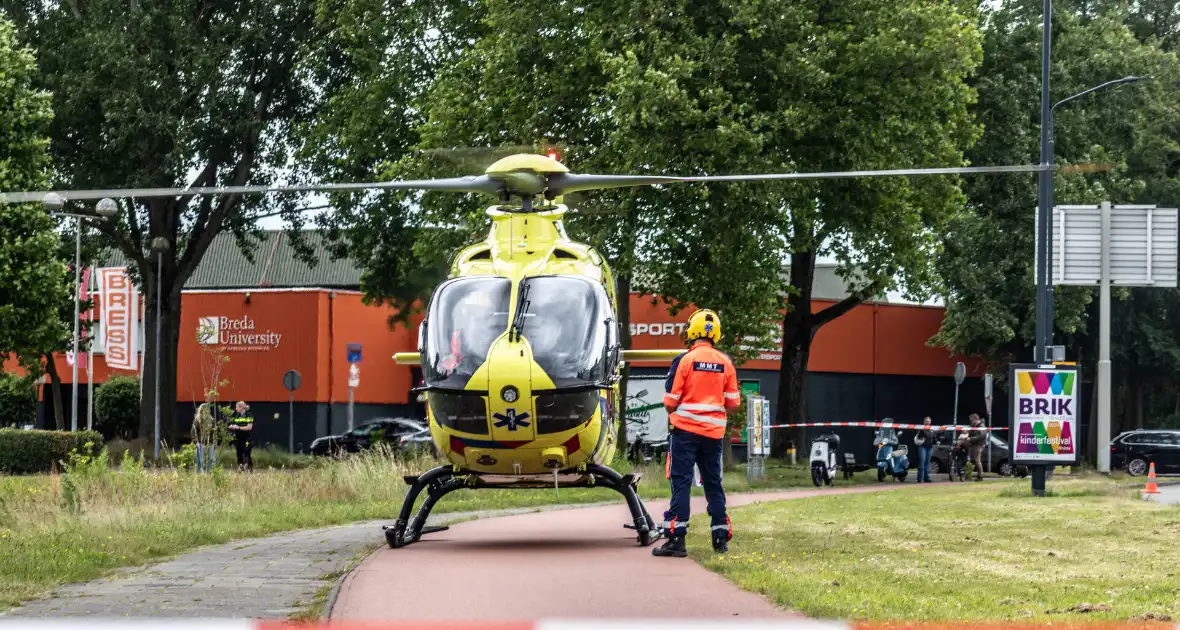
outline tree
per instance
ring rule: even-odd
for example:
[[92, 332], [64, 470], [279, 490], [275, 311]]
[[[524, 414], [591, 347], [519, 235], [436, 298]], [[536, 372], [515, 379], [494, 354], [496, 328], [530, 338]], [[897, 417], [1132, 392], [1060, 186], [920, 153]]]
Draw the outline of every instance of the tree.
[[[17, 354], [29, 372], [40, 373], [40, 356], [60, 346], [61, 339], [70, 337], [65, 322], [58, 312], [62, 304], [72, 305], [66, 268], [55, 255], [58, 243], [53, 220], [40, 204], [0, 205], [0, 354]], [[32, 51], [18, 43], [12, 23], [0, 19], [0, 94], [0, 155], [6, 156], [0, 163], [0, 190], [24, 190], [44, 188], [49, 162], [49, 133], [52, 117], [49, 94], [35, 87], [36, 62]], [[64, 428], [59, 392], [54, 401], [58, 428]]]
[[[532, 0], [513, 3], [486, 3], [480, 38], [449, 64], [441, 65], [437, 79], [420, 97], [414, 110], [424, 112], [415, 152], [385, 168], [381, 177], [423, 177], [480, 171], [499, 155], [558, 147], [564, 162], [580, 171], [612, 172], [699, 169], [700, 150], [690, 158], [679, 149], [641, 155], [629, 151], [637, 137], [616, 134], [620, 121], [639, 112], [614, 110], [637, 105], [611, 84], [615, 79], [600, 51], [611, 50], [637, 38], [629, 25], [654, 21], [657, 10], [654, 3], [589, 3], [575, 11], [561, 5]], [[755, 254], [769, 260], [773, 279], [779, 264], [751, 239], [738, 237], [740, 229], [723, 232], [709, 228], [738, 226], [741, 218], [721, 212], [713, 222], [693, 227], [693, 250], [655, 246], [655, 233], [665, 227], [656, 216], [669, 204], [692, 204], [699, 209], [707, 199], [705, 191], [673, 192], [650, 190], [602, 191], [565, 199], [578, 211], [569, 218], [570, 234], [595, 246], [612, 266], [621, 322], [629, 321], [629, 295], [633, 290], [660, 294], [671, 299], [676, 309], [690, 302], [719, 307], [734, 340], [767, 331], [767, 316], [776, 306], [775, 286], [735, 282], [735, 271], [725, 269], [724, 261], [740, 266]], [[487, 200], [453, 195], [388, 195], [357, 209], [334, 214], [329, 227], [366, 269], [363, 285], [370, 300], [392, 303], [404, 312], [423, 301], [447, 272], [448, 253], [461, 245], [484, 238], [486, 218], [481, 215]], [[767, 265], [763, 259], [739, 277], [752, 278]], [[692, 124], [703, 135], [713, 121], [704, 116]], [[662, 258], [671, 252], [679, 256], [679, 272]], [[629, 327], [622, 326], [622, 343], [630, 348]], [[659, 285], [671, 287], [674, 279], [684, 290], [674, 293]], [[734, 343], [729, 348], [738, 354], [752, 352]], [[625, 428], [620, 423], [618, 440], [625, 441]], [[364, 161], [364, 147], [357, 149], [358, 161]]]
[[[363, 49], [364, 42], [350, 41], [347, 28], [337, 28], [335, 2], [292, 0], [262, 3], [237, 0], [184, 0], [170, 3], [100, 0], [85, 3], [7, 0], [0, 3], [38, 50], [42, 83], [53, 91], [56, 116], [51, 131], [56, 186], [65, 188], [172, 187], [274, 183], [290, 164], [296, 130], [315, 118], [319, 105], [335, 97], [333, 90], [351, 66], [348, 52]], [[176, 400], [176, 366], [182, 289], [219, 233], [233, 232], [247, 257], [256, 218], [279, 213], [291, 224], [293, 241], [306, 259], [310, 253], [299, 238], [298, 198], [288, 195], [264, 197], [216, 196], [120, 200], [120, 219], [98, 223], [106, 245], [124, 256], [145, 290], [145, 325], [151, 327], [159, 316], [164, 323], [161, 399]], [[155, 388], [155, 335], [145, 335], [143, 378], [146, 392]], [[150, 245], [154, 238], [168, 243], [159, 277]], [[175, 435], [174, 404], [163, 405], [163, 430]], [[153, 410], [144, 406], [139, 434], [152, 434]], [[334, 81], [317, 83], [316, 68], [337, 67]], [[71, 208], [73, 212], [94, 213], [89, 205]], [[157, 293], [163, 296], [161, 312], [156, 313]], [[22, 189], [38, 182], [22, 182]]]
[[130, 440], [135, 438], [139, 425], [139, 418], [141, 411], [140, 386], [137, 377], [116, 376], [101, 386], [96, 393], [95, 402], [96, 427], [106, 439], [119, 439]]
[[[980, 60], [979, 38], [970, 15], [947, 2], [766, 2], [682, 2], [675, 11], [654, 3], [616, 21], [626, 25], [652, 23], [660, 25], [616, 49], [606, 62], [612, 75], [610, 107], [619, 122], [609, 139], [639, 165], [676, 159], [698, 173], [820, 171], [957, 165], [977, 132], [966, 111], [974, 95], [965, 82]], [[777, 422], [805, 421], [805, 378], [811, 340], [819, 329], [863, 301], [893, 287], [898, 277], [909, 294], [920, 295], [933, 284], [929, 258], [936, 246], [935, 234], [963, 201], [955, 180], [948, 178], [834, 180], [786, 184], [733, 185], [693, 190], [668, 188], [668, 195], [700, 195], [695, 203], [669, 204], [653, 239], [658, 258], [672, 263], [658, 266], [659, 288], [677, 298], [714, 293], [758, 313], [786, 293]], [[853, 285], [850, 297], [813, 315], [811, 298], [816, 256], [825, 248], [841, 262], [840, 271]], [[718, 241], [755, 264], [748, 270], [727, 257], [708, 258]], [[713, 281], [701, 283], [683, 271], [686, 261], [704, 261]], [[779, 263], [790, 259], [789, 284], [780, 279]], [[735, 294], [745, 286], [753, 290], [748, 302]], [[788, 434], [779, 431], [775, 442], [780, 450]]]
[[32, 377], [27, 375], [21, 376], [5, 372], [0, 372], [0, 428], [11, 427], [21, 427], [27, 424], [32, 424], [35, 419], [36, 411], [36, 392]]
[[[1090, 96], [1057, 110], [1055, 154], [1058, 164], [1110, 164], [1113, 169], [1098, 175], [1058, 174], [1055, 179], [1055, 203], [1150, 203], [1174, 199], [1177, 114], [1168, 86], [1176, 83], [1176, 58], [1153, 43], [1141, 43], [1123, 21], [1127, 16], [1106, 8], [1097, 13], [1093, 2], [1058, 2], [1054, 17], [1052, 83], [1054, 101], [1107, 81], [1129, 75], [1154, 75], [1156, 80]], [[970, 179], [966, 187], [970, 208], [952, 223], [938, 267], [945, 284], [947, 315], [936, 341], [959, 353], [986, 357], [996, 362], [1029, 355], [1034, 325], [1033, 212], [1036, 201], [1036, 178], [1020, 175]], [[1041, 13], [1040, 2], [1009, 2], [985, 14], [985, 61], [976, 84], [981, 97], [974, 111], [986, 130], [968, 158], [981, 164], [1035, 163], [1039, 148], [1039, 91], [1030, 81], [1039, 75], [1040, 57], [1029, 52], [1039, 48]], [[1058, 286], [1054, 292], [1055, 329], [1059, 338], [1081, 332], [1085, 310], [1093, 295], [1090, 289]]]

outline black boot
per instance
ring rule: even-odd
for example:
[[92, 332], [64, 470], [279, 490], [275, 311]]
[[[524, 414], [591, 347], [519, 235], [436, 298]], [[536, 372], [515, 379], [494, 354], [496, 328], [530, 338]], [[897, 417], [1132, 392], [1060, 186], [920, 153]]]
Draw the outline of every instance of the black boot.
[[713, 548], [716, 553], [726, 553], [728, 549], [728, 542], [730, 538], [729, 532], [725, 530], [716, 529], [712, 531], [712, 542]]
[[652, 549], [652, 555], [659, 557], [686, 557], [687, 555], [684, 533], [672, 533], [662, 546]]

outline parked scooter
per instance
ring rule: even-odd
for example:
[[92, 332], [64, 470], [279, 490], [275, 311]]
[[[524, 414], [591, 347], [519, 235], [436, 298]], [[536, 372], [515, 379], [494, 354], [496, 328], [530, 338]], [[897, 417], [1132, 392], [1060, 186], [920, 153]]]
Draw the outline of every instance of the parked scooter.
[[[877, 474], [879, 482], [883, 482], [887, 476], [892, 476], [897, 482], [904, 482], [908, 474], [909, 463], [907, 446], [900, 444], [900, 435], [894, 428], [879, 428], [874, 438], [874, 444], [877, 448]], [[891, 423], [891, 419], [886, 418], [882, 422]]]
[[810, 464], [812, 479], [815, 486], [832, 485], [838, 465], [838, 458], [840, 437], [833, 433], [827, 433], [816, 437], [811, 444]]

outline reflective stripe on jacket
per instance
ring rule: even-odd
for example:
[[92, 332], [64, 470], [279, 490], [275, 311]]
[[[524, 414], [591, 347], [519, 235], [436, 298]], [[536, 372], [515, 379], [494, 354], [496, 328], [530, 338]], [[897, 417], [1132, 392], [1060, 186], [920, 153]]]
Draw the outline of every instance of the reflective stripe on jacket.
[[721, 439], [725, 434], [727, 411], [740, 406], [740, 394], [734, 365], [728, 356], [704, 341], [698, 341], [690, 350], [676, 359], [671, 366], [664, 404], [675, 409], [669, 416], [671, 424], [676, 428], [714, 439]]

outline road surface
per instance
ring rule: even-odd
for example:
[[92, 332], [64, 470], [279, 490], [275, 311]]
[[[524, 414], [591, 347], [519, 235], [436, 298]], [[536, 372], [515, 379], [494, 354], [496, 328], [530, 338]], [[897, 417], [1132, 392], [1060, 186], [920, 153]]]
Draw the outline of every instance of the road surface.
[[[798, 617], [758, 596], [743, 591], [688, 559], [652, 558], [650, 547], [638, 547], [633, 532], [622, 527], [630, 515], [621, 498], [618, 504], [489, 519], [461, 524], [448, 531], [425, 536], [422, 541], [394, 551], [385, 546], [365, 560], [344, 580], [330, 615], [336, 621], [516, 621], [549, 618], [576, 619], [614, 618], [649, 619]], [[898, 485], [886, 484], [815, 491], [786, 491], [729, 495], [730, 507], [761, 501], [888, 490]], [[668, 501], [648, 501], [648, 509], [659, 521]], [[693, 514], [704, 514], [704, 498], [693, 497]], [[739, 523], [734, 535], [742, 536]]]

